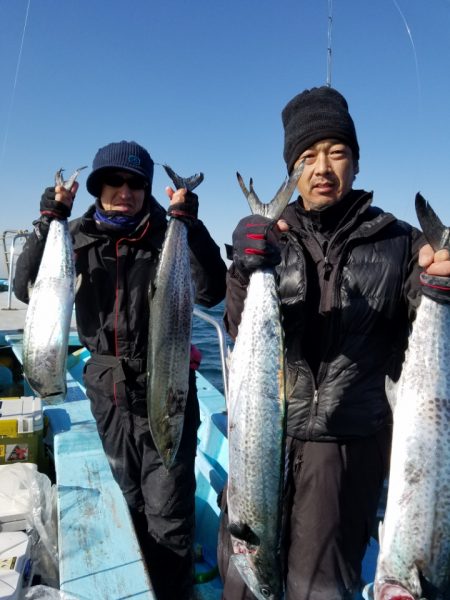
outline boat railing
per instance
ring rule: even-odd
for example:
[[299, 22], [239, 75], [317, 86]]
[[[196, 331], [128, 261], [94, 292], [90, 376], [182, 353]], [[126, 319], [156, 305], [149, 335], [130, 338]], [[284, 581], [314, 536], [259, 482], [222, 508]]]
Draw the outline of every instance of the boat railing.
[[215, 318], [203, 311], [195, 307], [193, 311], [194, 316], [199, 318], [210, 324], [215, 328], [218, 338], [223, 384], [225, 401], [228, 406], [228, 373], [227, 356], [228, 348], [227, 348], [225, 331], [223, 325]]
[[[19, 241], [23, 244], [31, 233], [27, 230], [5, 230], [2, 234], [2, 251], [8, 275], [8, 301], [6, 309], [11, 311], [11, 305], [13, 281], [14, 280], [16, 248]], [[8, 240], [11, 239], [9, 253], [8, 250]]]

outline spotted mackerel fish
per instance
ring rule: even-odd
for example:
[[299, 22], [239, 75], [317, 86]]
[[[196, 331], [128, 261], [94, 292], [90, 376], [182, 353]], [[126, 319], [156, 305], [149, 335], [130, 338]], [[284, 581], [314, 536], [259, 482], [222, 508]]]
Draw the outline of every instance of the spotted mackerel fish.
[[[66, 392], [66, 369], [69, 332], [75, 294], [75, 269], [72, 243], [67, 219], [55, 219], [51, 221], [37, 277], [34, 284], [26, 314], [23, 338], [23, 361], [24, 373], [30, 386], [35, 394], [45, 399], [47, 403], [63, 402]], [[61, 185], [70, 190], [81, 170], [86, 167], [80, 167], [66, 181], [62, 178], [63, 168], [55, 174], [55, 185]]]
[[[429, 598], [425, 585], [432, 590], [433, 599], [450, 599], [450, 304], [440, 303], [426, 296], [422, 296], [410, 336], [400, 379], [395, 389], [389, 390], [394, 413], [393, 441], [386, 513], [380, 533], [380, 548], [373, 591], [376, 600], [417, 600], [424, 595]], [[444, 248], [450, 251], [450, 230], [444, 226], [424, 198], [418, 193], [416, 199], [416, 211], [424, 235], [435, 251]], [[450, 279], [426, 276], [432, 285], [449, 289]]]
[[[251, 274], [238, 333], [230, 361], [229, 376], [228, 432], [229, 448], [229, 466], [227, 499], [233, 554], [231, 558], [243, 579], [258, 600], [280, 600], [283, 596], [283, 585], [280, 544], [282, 495], [284, 474], [285, 432], [285, 403], [284, 350], [278, 291], [273, 269], [257, 269]], [[265, 204], [260, 202], [253, 188], [251, 179], [249, 192], [238, 173], [238, 180], [253, 213], [277, 220], [288, 203], [303, 169], [303, 163], [281, 187], [272, 202]]]
[[[184, 413], [188, 392], [190, 351], [194, 297], [194, 287], [191, 275], [190, 254], [187, 238], [187, 225], [177, 218], [170, 218], [159, 261], [155, 282], [150, 286], [149, 293], [150, 312], [147, 363], [147, 409], [150, 428], [155, 445], [166, 468], [170, 469], [175, 460], [182, 434], [184, 422]], [[189, 178], [181, 178], [168, 165], [163, 166], [177, 189], [185, 188], [189, 191], [194, 190], [203, 180], [203, 174], [199, 173]]]

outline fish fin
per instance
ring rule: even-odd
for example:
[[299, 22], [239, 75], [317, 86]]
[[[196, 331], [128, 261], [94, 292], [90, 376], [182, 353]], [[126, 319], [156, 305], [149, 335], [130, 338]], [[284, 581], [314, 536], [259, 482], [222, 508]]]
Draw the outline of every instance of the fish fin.
[[55, 186], [60, 186], [64, 184], [64, 180], [62, 174], [64, 170], [65, 169], [61, 168], [56, 171], [54, 179], [55, 179]]
[[30, 281], [27, 285], [28, 300], [30, 300], [34, 289], [34, 283], [30, 283]]
[[248, 190], [241, 176], [238, 172], [237, 175], [238, 182], [249, 204], [252, 213], [261, 215], [273, 220], [277, 220], [281, 215], [288, 204], [291, 197], [296, 187], [298, 181], [303, 171], [304, 164], [303, 160], [293, 171], [288, 179], [284, 181], [270, 203], [264, 203], [260, 201], [253, 187], [253, 181], [251, 178]]
[[251, 529], [247, 523], [242, 523], [230, 522], [228, 526], [229, 532], [236, 538], [243, 541], [248, 543], [254, 546], [260, 546], [260, 539], [255, 532]]
[[379, 522], [378, 531], [378, 543], [380, 547], [382, 543], [384, 535], [384, 522], [382, 521]]
[[418, 194], [417, 192], [415, 202], [416, 214], [425, 237], [435, 252], [437, 250], [446, 249], [450, 251], [450, 227], [445, 227], [430, 205], [419, 192]]
[[163, 167], [177, 189], [185, 188], [191, 192], [202, 182], [204, 178], [204, 174], [200, 172], [190, 177], [186, 178], [180, 176], [169, 166], [163, 163]]
[[76, 278], [75, 283], [75, 293], [76, 295], [81, 286], [82, 280], [82, 275], [83, 274], [79, 273]]
[[385, 381], [385, 388], [386, 396], [388, 400], [392, 412], [394, 412], [397, 397], [397, 393], [398, 383], [393, 380], [388, 376], [386, 376]]

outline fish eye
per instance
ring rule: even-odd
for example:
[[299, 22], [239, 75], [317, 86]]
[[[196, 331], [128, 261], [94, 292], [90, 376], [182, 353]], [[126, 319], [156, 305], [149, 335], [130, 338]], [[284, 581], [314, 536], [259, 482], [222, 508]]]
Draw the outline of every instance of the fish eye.
[[261, 595], [265, 598], [269, 598], [271, 597], [271, 593], [270, 588], [266, 587], [261, 587], [260, 589]]

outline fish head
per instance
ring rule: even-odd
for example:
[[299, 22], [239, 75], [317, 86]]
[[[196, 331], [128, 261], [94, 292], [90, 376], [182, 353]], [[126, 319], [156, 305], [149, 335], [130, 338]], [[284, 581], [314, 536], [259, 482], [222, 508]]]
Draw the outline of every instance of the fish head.
[[255, 562], [253, 554], [234, 554], [231, 559], [247, 586], [252, 592], [258, 600], [280, 600], [283, 598], [282, 583], [279, 574], [271, 573], [271, 569], [263, 569], [262, 566]]
[[400, 584], [395, 582], [384, 581], [375, 583], [374, 596], [375, 600], [417, 600], [417, 597], [412, 595]]

